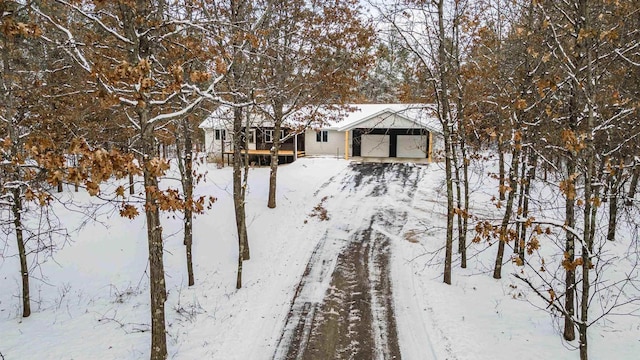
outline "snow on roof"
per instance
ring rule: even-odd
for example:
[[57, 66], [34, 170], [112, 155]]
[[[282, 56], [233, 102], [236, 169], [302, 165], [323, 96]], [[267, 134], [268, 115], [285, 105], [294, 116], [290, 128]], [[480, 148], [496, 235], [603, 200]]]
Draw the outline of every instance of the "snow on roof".
[[[199, 128], [206, 129], [220, 129], [232, 127], [234, 116], [233, 107], [225, 105], [221, 105], [208, 116], [199, 126]], [[251, 108], [250, 109], [251, 113], [250, 117], [251, 121], [251, 126], [271, 127], [273, 124], [269, 116], [264, 113], [264, 111], [270, 111], [270, 108], [266, 107], [259, 108], [256, 106]], [[246, 115], [245, 108], [243, 111], [243, 116]], [[259, 110], [263, 108], [263, 111]]]
[[[384, 119], [390, 116], [395, 115], [414, 123], [416, 127], [425, 128], [437, 132], [441, 132], [441, 126], [435, 114], [435, 107], [431, 104], [349, 104], [337, 111], [334, 105], [332, 110], [315, 109], [311, 110], [306, 108], [297, 111], [301, 114], [292, 114], [289, 118], [297, 118], [304, 117], [305, 112], [316, 111], [324, 115], [324, 122], [316, 128], [329, 130], [346, 131], [354, 129], [360, 124], [375, 118]], [[233, 108], [228, 106], [219, 106], [213, 113], [198, 126], [204, 129], [210, 128], [217, 129], [230, 127], [233, 120]], [[271, 120], [262, 113], [256, 111], [252, 116], [254, 126], [272, 126]]]
[[232, 124], [234, 115], [233, 112], [233, 107], [222, 105], [224, 106], [220, 106], [210, 113], [210, 114], [199, 126], [199, 128], [206, 129], [223, 129], [227, 128]]
[[396, 104], [353, 104], [349, 106], [352, 111], [348, 112], [341, 120], [330, 124], [324, 128], [341, 131], [347, 131], [355, 128], [360, 124], [377, 117], [383, 119], [392, 115], [397, 115], [409, 121], [414, 123], [416, 127], [421, 127], [436, 131], [441, 133], [441, 127], [437, 118], [434, 114], [435, 110], [434, 106], [430, 104]]

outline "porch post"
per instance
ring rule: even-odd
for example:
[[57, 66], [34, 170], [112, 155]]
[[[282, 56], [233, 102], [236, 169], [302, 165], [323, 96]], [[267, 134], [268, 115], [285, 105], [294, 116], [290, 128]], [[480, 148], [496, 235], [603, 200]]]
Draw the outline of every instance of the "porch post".
[[[224, 159], [225, 149], [225, 145], [224, 143], [226, 134], [224, 128], [223, 128], [219, 130], [220, 135], [221, 153], [221, 167], [224, 167]], [[214, 142], [215, 140], [215, 133], [214, 135]]]
[[297, 150], [298, 152], [297, 144], [298, 135], [297, 131], [294, 135], [294, 148], [293, 161], [296, 161], [297, 159]]
[[345, 144], [344, 148], [345, 154], [344, 156], [345, 160], [349, 160], [349, 130], [348, 130], [346, 131], [345, 132]]

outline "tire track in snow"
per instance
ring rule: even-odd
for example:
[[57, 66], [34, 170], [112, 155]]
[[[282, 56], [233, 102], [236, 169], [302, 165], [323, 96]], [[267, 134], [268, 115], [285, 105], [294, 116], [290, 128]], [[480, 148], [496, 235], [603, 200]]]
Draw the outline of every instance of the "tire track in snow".
[[[318, 305], [322, 302], [325, 292], [329, 285], [337, 260], [337, 256], [347, 244], [347, 240], [350, 236], [350, 225], [346, 223], [337, 223], [335, 226], [328, 228], [313, 250], [308, 262], [297, 286], [283, 330], [276, 346], [273, 359], [282, 359], [289, 358], [288, 353], [292, 343], [306, 345]], [[335, 187], [350, 182], [354, 175], [352, 169], [348, 168], [321, 185], [314, 193], [314, 197], [321, 198], [325, 195], [329, 196], [339, 190]], [[335, 180], [341, 176], [341, 181]], [[350, 211], [356, 211], [355, 207]]]
[[[328, 222], [329, 228], [314, 250], [296, 291], [286, 323], [272, 359], [400, 359], [400, 351], [398, 343], [390, 276], [390, 241], [394, 241], [398, 236], [388, 236], [390, 232], [399, 233], [408, 219], [406, 212], [396, 210], [400, 204], [403, 208], [410, 204], [423, 173], [420, 167], [398, 164], [352, 164], [343, 175], [338, 193], [328, 194], [337, 197], [338, 205], [351, 205], [343, 208], [331, 206], [330, 215], [335, 218]], [[342, 247], [327, 246], [335, 237], [333, 229], [344, 230], [337, 235], [343, 243]], [[314, 195], [331, 189], [331, 185], [325, 183]], [[330, 201], [326, 205], [335, 205], [335, 201]], [[347, 231], [355, 226], [357, 231]]]

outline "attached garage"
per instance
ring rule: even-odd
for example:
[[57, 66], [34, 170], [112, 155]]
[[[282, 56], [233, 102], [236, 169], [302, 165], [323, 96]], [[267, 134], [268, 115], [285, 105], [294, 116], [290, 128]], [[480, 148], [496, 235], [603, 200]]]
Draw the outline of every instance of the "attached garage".
[[426, 135], [397, 135], [397, 149], [396, 153], [397, 157], [406, 158], [426, 158], [428, 151], [428, 140]]
[[418, 158], [422, 159], [428, 158], [429, 140], [429, 131], [422, 129], [411, 129], [407, 128], [397, 129], [392, 128], [380, 129], [371, 129], [357, 128], [352, 130], [353, 136], [353, 156], [369, 157]]
[[390, 135], [386, 135], [382, 134], [381, 135], [373, 134], [366, 134], [361, 136], [361, 156], [366, 157], [389, 157], [390, 151]]
[[432, 109], [424, 105], [381, 104], [377, 105], [356, 105], [361, 112], [355, 111], [348, 116], [343, 126], [336, 128], [340, 132], [345, 132], [345, 141], [349, 141], [351, 156], [358, 157], [428, 159], [430, 162], [433, 158], [433, 152], [439, 150], [441, 133], [438, 129], [439, 122], [433, 115]]

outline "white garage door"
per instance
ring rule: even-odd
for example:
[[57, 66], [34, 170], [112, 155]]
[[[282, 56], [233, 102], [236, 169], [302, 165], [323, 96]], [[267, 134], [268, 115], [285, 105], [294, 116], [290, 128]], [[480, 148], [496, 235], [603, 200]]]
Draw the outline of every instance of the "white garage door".
[[416, 135], [397, 135], [397, 157], [414, 158], [426, 158], [426, 151], [427, 153], [426, 144], [426, 136]]
[[367, 134], [361, 136], [361, 156], [366, 157], [388, 157], [389, 155], [390, 135], [377, 135]]

